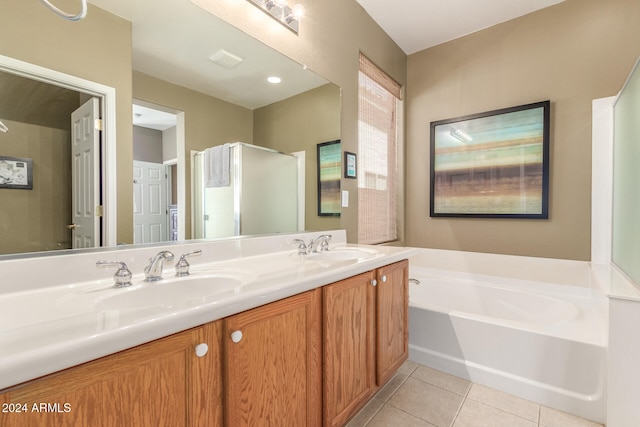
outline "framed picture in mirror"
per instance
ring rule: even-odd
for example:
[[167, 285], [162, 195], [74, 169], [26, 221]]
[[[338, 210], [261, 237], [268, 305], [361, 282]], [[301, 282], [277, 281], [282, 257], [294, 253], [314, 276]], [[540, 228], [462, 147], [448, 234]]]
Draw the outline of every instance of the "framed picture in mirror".
[[341, 147], [340, 140], [336, 140], [317, 144], [318, 202], [318, 216], [340, 216], [340, 190], [341, 168]]
[[3, 156], [0, 156], [0, 188], [19, 189], [33, 189], [32, 159]]

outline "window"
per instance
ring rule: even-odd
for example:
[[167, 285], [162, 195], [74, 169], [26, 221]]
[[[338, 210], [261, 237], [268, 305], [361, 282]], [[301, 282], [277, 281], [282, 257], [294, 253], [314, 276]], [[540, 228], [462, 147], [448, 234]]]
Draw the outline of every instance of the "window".
[[398, 173], [397, 156], [397, 127], [398, 104], [401, 98], [401, 86], [361, 54], [360, 59], [359, 86], [359, 132], [358, 155], [358, 243], [375, 244], [397, 240], [397, 177]]

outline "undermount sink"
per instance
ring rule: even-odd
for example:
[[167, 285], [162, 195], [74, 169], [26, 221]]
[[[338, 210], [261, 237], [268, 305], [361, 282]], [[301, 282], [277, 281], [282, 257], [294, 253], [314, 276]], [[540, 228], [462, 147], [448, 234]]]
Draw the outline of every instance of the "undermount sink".
[[307, 259], [317, 261], [323, 261], [327, 262], [336, 261], [348, 261], [364, 259], [370, 259], [381, 253], [373, 249], [353, 247], [342, 247], [340, 248], [333, 248], [327, 251], [313, 253], [306, 255]]

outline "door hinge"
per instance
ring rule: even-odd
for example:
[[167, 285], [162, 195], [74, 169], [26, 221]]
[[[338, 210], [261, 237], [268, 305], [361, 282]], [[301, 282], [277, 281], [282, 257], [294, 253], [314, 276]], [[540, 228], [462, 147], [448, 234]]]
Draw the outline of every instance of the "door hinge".
[[96, 205], [95, 215], [99, 217], [102, 217], [103, 215], [103, 207], [102, 205], [98, 205], [97, 207]]
[[103, 129], [103, 123], [102, 119], [95, 119], [95, 130], [100, 131], [104, 130]]

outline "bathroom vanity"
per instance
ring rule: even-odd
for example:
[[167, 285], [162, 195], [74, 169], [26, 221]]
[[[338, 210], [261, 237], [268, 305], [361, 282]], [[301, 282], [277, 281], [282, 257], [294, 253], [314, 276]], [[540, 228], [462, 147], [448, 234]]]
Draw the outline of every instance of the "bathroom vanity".
[[[312, 233], [234, 241], [237, 249], [225, 251], [228, 259], [202, 263], [200, 271], [194, 258], [193, 274], [230, 268], [248, 270], [253, 278], [216, 297], [202, 299], [200, 303], [176, 304], [175, 309], [164, 309], [129, 322], [112, 321], [87, 334], [83, 342], [89, 348], [101, 342], [107, 353], [101, 357], [91, 357], [78, 364], [73, 353], [91, 354], [71, 342], [67, 353], [58, 349], [49, 356], [73, 361], [67, 369], [59, 370], [52, 361], [48, 369], [57, 371], [15, 384], [2, 383], [0, 424], [12, 426], [33, 425], [184, 425], [193, 426], [277, 424], [283, 420], [289, 425], [342, 425], [361, 408], [394, 373], [408, 355], [408, 259], [411, 249], [346, 245], [344, 236], [337, 232], [328, 252], [300, 256], [291, 244], [294, 238], [309, 239]], [[46, 365], [46, 346], [39, 352], [16, 346], [23, 351], [23, 356], [0, 353], [0, 366], [28, 370], [37, 357]], [[72, 288], [76, 295], [80, 288], [93, 287], [94, 292], [103, 292], [103, 279], [100, 284], [88, 283]], [[187, 245], [207, 253], [216, 246], [216, 242]], [[140, 341], [137, 345], [115, 352], [119, 339], [124, 342]], [[123, 256], [123, 250], [108, 255]], [[121, 318], [126, 319], [126, 310], [121, 310]], [[168, 267], [164, 274], [167, 279], [171, 272]], [[253, 254], [249, 256], [233, 256], [239, 253]], [[140, 310], [154, 311], [147, 305]], [[138, 285], [134, 274], [133, 287]]]

